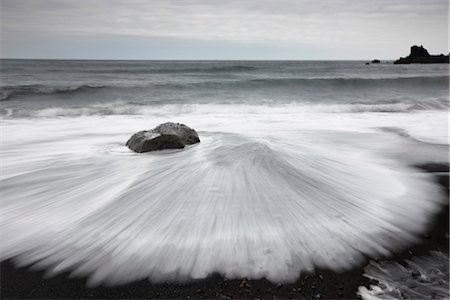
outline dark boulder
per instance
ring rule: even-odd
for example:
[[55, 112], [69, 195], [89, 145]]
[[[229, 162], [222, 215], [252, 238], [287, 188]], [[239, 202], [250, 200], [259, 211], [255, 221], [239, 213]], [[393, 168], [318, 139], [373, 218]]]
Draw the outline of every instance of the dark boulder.
[[448, 55], [446, 56], [442, 54], [440, 55], [430, 55], [426, 49], [422, 46], [419, 46], [421, 47], [415, 45], [411, 47], [410, 51], [410, 55], [404, 58], [401, 58], [395, 61], [394, 64], [419, 64], [442, 63], [449, 63], [449, 57]]
[[198, 135], [195, 130], [183, 124], [177, 123], [167, 122], [158, 126], [152, 130], [152, 132], [156, 132], [162, 135], [175, 135], [179, 137], [184, 144], [192, 144], [200, 142]]
[[370, 62], [374, 64], [379, 64], [381, 61], [377, 59], [375, 59]]
[[159, 150], [170, 149], [179, 149], [184, 148], [186, 144], [192, 144], [200, 142], [198, 135], [194, 130], [183, 124], [168, 122], [158, 126], [154, 129], [142, 131], [133, 134], [126, 144], [128, 148], [136, 152], [140, 153]]

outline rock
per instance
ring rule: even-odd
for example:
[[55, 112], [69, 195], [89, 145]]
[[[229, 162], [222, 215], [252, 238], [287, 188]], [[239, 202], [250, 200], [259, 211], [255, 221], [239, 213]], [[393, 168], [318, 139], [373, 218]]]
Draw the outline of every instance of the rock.
[[183, 124], [177, 123], [168, 122], [162, 124], [158, 126], [151, 131], [156, 132], [162, 135], [175, 135], [179, 137], [183, 143], [188, 145], [193, 144], [200, 142], [200, 140], [196, 131]]
[[154, 129], [142, 131], [133, 134], [126, 144], [128, 148], [138, 153], [168, 149], [181, 149], [188, 145], [200, 142], [198, 135], [194, 130], [183, 124], [168, 122], [158, 126]]
[[370, 62], [374, 64], [379, 64], [381, 61], [377, 59], [375, 59]]
[[365, 65], [370, 65], [370, 63], [368, 62], [366, 62]]
[[174, 135], [160, 135], [146, 131], [140, 131], [132, 136], [127, 143], [128, 148], [138, 153], [160, 150], [169, 149], [181, 149], [185, 147], [181, 140], [178, 136]]
[[395, 61], [394, 64], [413, 64], [418, 63], [422, 64], [437, 63], [449, 63], [449, 55], [446, 55], [446, 56], [442, 54], [438, 55], [430, 55], [426, 49], [422, 46], [417, 46], [415, 45], [411, 47], [409, 56], [405, 57], [406, 58], [401, 58]]

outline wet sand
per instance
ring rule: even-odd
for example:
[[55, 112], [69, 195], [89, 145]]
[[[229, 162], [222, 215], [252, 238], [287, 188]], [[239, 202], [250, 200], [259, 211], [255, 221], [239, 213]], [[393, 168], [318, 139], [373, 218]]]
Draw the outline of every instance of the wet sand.
[[[370, 285], [370, 279], [363, 277], [364, 267], [368, 262], [368, 258], [361, 266], [350, 271], [339, 273], [319, 269], [313, 274], [302, 274], [296, 282], [291, 284], [275, 284], [265, 280], [228, 280], [218, 275], [212, 275], [206, 279], [187, 282], [182, 284], [166, 283], [153, 284], [144, 280], [121, 286], [107, 287], [85, 288], [86, 279], [70, 279], [66, 273], [45, 280], [43, 271], [29, 271], [27, 267], [23, 268], [16, 268], [11, 260], [1, 262], [1, 299], [90, 299], [111, 298], [120, 299], [174, 298], [191, 299], [195, 298], [246, 299], [265, 298], [292, 299], [304, 298], [309, 299], [328, 299], [333, 298], [350, 299], [357, 298], [356, 293], [359, 285]], [[443, 191], [442, 195], [447, 199], [439, 214], [430, 223], [430, 227], [422, 236], [419, 243], [393, 255], [391, 258], [401, 263], [406, 259], [426, 254], [432, 250], [448, 253], [449, 213], [448, 197], [449, 191], [449, 166], [442, 164], [428, 164], [415, 167], [434, 174]]]

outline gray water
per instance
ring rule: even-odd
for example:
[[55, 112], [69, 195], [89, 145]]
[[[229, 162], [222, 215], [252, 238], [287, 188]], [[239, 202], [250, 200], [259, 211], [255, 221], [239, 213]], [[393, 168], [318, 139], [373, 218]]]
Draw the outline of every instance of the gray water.
[[87, 61], [3, 60], [1, 65], [1, 99], [9, 101], [2, 103], [3, 114], [17, 116], [37, 115], [47, 108], [66, 109], [52, 112], [58, 115], [78, 115], [77, 109], [84, 108], [84, 114], [141, 114], [169, 105], [235, 105], [270, 106], [294, 104], [320, 110], [322, 105], [337, 105], [333, 109], [338, 111], [397, 111], [421, 109], [444, 109], [448, 107], [448, 65], [395, 65], [388, 63], [366, 66], [362, 61], [260, 61]]
[[[411, 166], [429, 162], [448, 163], [448, 65], [395, 65], [388, 63], [366, 66], [362, 61], [339, 62], [173, 61], [42, 61], [2, 60], [1, 64], [2, 170], [0, 176], [2, 217], [0, 223], [3, 234], [0, 247], [1, 259], [14, 258], [17, 263], [46, 269], [50, 275], [65, 271], [89, 278], [89, 284], [120, 284], [144, 278], [155, 281], [203, 278], [216, 271], [228, 277], [266, 278], [276, 282], [295, 280], [300, 273], [320, 267], [340, 271], [359, 266], [366, 257], [387, 256], [416, 242], [442, 205], [442, 197], [432, 178]], [[201, 143], [179, 150], [137, 154], [127, 148], [124, 143], [136, 131], [152, 128], [165, 121], [183, 122], [198, 131]]]

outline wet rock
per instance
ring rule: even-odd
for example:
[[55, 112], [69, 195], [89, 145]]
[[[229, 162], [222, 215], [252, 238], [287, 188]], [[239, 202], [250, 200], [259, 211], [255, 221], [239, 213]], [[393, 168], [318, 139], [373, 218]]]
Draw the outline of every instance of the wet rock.
[[377, 59], [375, 59], [370, 62], [373, 64], [379, 64], [381, 61]]
[[185, 147], [185, 146], [177, 135], [159, 135], [145, 131], [142, 131], [135, 134], [128, 140], [127, 144], [128, 148], [138, 153], [160, 150], [171, 149], [181, 149]]
[[177, 123], [168, 122], [162, 124], [158, 126], [151, 131], [156, 132], [162, 135], [175, 135], [179, 137], [182, 142], [186, 145], [194, 144], [200, 142], [198, 135], [195, 130], [183, 124]]
[[142, 131], [133, 134], [126, 144], [128, 148], [138, 153], [160, 150], [171, 149], [181, 149], [188, 145], [200, 142], [198, 135], [194, 130], [183, 124], [168, 122], [158, 126], [154, 129]]

